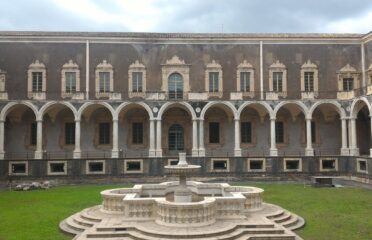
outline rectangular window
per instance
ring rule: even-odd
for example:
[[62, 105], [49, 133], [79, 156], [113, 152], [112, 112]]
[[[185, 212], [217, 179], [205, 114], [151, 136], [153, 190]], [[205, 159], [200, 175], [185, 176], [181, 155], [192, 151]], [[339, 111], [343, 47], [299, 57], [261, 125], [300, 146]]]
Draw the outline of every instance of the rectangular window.
[[69, 123], [65, 123], [65, 144], [68, 145], [74, 145], [75, 143], [75, 123], [73, 122], [67, 122]]
[[354, 79], [352, 78], [343, 78], [343, 91], [350, 91], [354, 89]]
[[243, 92], [250, 92], [250, 72], [240, 72], [240, 91]]
[[209, 92], [219, 92], [219, 72], [209, 72]]
[[284, 123], [280, 121], [277, 121], [275, 124], [275, 133], [276, 143], [284, 143]]
[[100, 92], [110, 92], [110, 73], [108, 72], [99, 72], [99, 79], [100, 89], [99, 87]]
[[305, 92], [313, 92], [314, 90], [314, 72], [305, 72], [304, 75], [304, 82]]
[[41, 92], [42, 90], [42, 72], [32, 72], [32, 91], [35, 92]]
[[212, 162], [212, 170], [215, 171], [227, 171], [229, 170], [228, 165], [228, 161], [226, 160], [219, 160], [213, 159]]
[[30, 145], [36, 145], [37, 143], [37, 123], [33, 122], [35, 123], [31, 123], [30, 130]]
[[273, 91], [276, 92], [282, 92], [283, 90], [283, 84], [282, 79], [283, 81], [283, 72], [273, 72]]
[[265, 167], [264, 160], [262, 159], [249, 159], [249, 171], [262, 171], [266, 170], [263, 168]]
[[50, 161], [52, 162], [48, 162], [48, 175], [66, 175], [67, 173], [67, 162], [65, 161]]
[[316, 143], [316, 123], [313, 121], [311, 121], [311, 139], [312, 143]]
[[336, 159], [321, 159], [321, 170], [337, 170], [337, 164]]
[[302, 171], [302, 159], [285, 159], [284, 157], [284, 171]]
[[133, 72], [132, 75], [132, 90], [133, 92], [137, 92], [138, 93], [143, 91], [142, 88], [143, 90], [142, 76], [142, 72]]
[[99, 144], [110, 144], [110, 123], [105, 122], [103, 123], [99, 123]]
[[251, 126], [251, 122], [241, 122], [241, 143], [251, 143], [252, 141]]
[[142, 163], [143, 165], [143, 160], [124, 160], [124, 165], [125, 167], [124, 172], [127, 173], [141, 173], [143, 172]]
[[134, 122], [136, 123], [132, 123], [132, 143], [135, 144], [143, 144], [143, 123], [141, 122]]
[[209, 122], [209, 143], [220, 143], [220, 135], [219, 122]]
[[66, 93], [75, 93], [76, 91], [76, 72], [66, 72], [65, 74], [66, 86], [66, 90], [65, 88]]
[[86, 173], [89, 174], [104, 174], [105, 172], [105, 163], [104, 161], [96, 160], [87, 160], [86, 164]]
[[363, 159], [357, 159], [357, 172], [366, 173], [368, 172], [367, 165], [367, 160]]
[[10, 162], [9, 165], [9, 175], [27, 175], [28, 173], [28, 164], [25, 162]]

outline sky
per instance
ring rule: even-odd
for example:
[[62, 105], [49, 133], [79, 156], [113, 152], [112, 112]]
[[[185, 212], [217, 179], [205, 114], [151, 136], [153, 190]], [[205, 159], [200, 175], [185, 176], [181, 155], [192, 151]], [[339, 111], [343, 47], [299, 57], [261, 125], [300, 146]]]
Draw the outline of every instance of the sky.
[[215, 32], [232, 33], [347, 33], [366, 33], [372, 31], [372, 0], [237, 0], [1, 0], [0, 17], [0, 31], [83, 31], [106, 32], [202, 32], [211, 33]]

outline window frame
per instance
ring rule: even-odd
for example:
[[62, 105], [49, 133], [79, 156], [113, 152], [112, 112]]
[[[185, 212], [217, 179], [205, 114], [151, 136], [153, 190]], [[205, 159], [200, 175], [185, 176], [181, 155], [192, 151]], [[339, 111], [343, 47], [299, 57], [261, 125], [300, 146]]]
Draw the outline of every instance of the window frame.
[[[61, 90], [62, 98], [72, 97], [80, 92], [80, 70], [78, 64], [73, 62], [72, 60], [68, 60], [70, 61], [66, 63], [62, 66], [61, 75]], [[75, 75], [75, 91], [68, 91], [67, 89], [68, 85], [68, 81], [67, 76], [68, 73], [74, 73]]]
[[[209, 98], [210, 97], [216, 97], [221, 98], [223, 95], [223, 74], [221, 65], [216, 62], [215, 60], [212, 60], [212, 62], [207, 64], [206, 66], [205, 75], [205, 90], [207, 93]], [[218, 86], [217, 90], [219, 91], [210, 91], [210, 73], [215, 73], [213, 72], [218, 73]]]
[[[250, 172], [266, 172], [266, 158], [248, 158], [247, 161], [247, 171]], [[251, 162], [253, 162], [254, 161], [262, 161], [262, 168], [260, 169], [252, 169], [251, 166]]]
[[[210, 161], [210, 171], [213, 172], [230, 172], [230, 160], [227, 158], [211, 158]], [[214, 167], [214, 163], [219, 161], [225, 161], [226, 163], [226, 168], [224, 169], [215, 169]]]
[[[103, 60], [103, 62], [98, 64], [96, 67], [95, 72], [95, 84], [96, 98], [109, 97], [113, 94], [114, 90], [114, 70], [112, 65], [110, 64], [105, 60]], [[107, 80], [109, 85], [107, 90], [105, 86], [103, 93], [101, 90], [101, 76], [103, 76], [104, 75], [100, 73], [106, 73], [109, 75]]]
[[[71, 121], [64, 123], [64, 145], [70, 146], [71, 145], [75, 145], [75, 133], [76, 129], [75, 122]], [[72, 131], [72, 132], [71, 136], [67, 136], [71, 133], [68, 133], [68, 130]], [[74, 126], [71, 129], [68, 129], [68, 124], [70, 128], [72, 124]], [[69, 142], [68, 140], [69, 138]]]
[[[142, 173], [144, 172], [143, 159], [125, 159], [123, 164], [124, 166], [124, 174], [135, 174]], [[128, 170], [128, 163], [135, 163], [133, 162], [141, 164], [140, 165], [140, 169], [138, 170]]]
[[[55, 176], [56, 175], [67, 175], [67, 170], [68, 172], [67, 166], [68, 168], [67, 163], [67, 161], [49, 161], [47, 162], [48, 166], [47, 173], [49, 175]], [[52, 172], [51, 164], [64, 164], [64, 171], [62, 172]]]
[[[269, 68], [269, 91], [272, 93], [270, 94], [274, 93], [278, 97], [286, 97], [287, 95], [287, 70], [285, 65], [277, 60], [277, 61], [270, 65]], [[281, 74], [282, 78], [281, 81], [282, 89], [275, 89], [278, 91], [274, 91], [274, 73], [283, 73]]]
[[[245, 60], [237, 66], [237, 92], [240, 92], [244, 96], [254, 97], [255, 90], [254, 77], [254, 69], [252, 65]], [[249, 79], [247, 79], [249, 83], [249, 90], [242, 90], [242, 73], [248, 73], [249, 75]]]
[[[221, 143], [221, 123], [218, 121], [208, 121], [208, 144], [215, 145], [220, 145]], [[213, 132], [217, 133], [218, 137], [218, 142], [211, 142], [211, 136], [212, 138], [211, 133]], [[211, 124], [218, 124], [218, 131], [211, 131]]]
[[[44, 64], [38, 60], [35, 60], [35, 62], [31, 63], [28, 68], [27, 73], [27, 79], [28, 85], [27, 89], [28, 93], [27, 95], [29, 99], [44, 100], [46, 97], [46, 79], [47, 75], [46, 72], [46, 68]], [[34, 91], [33, 84], [33, 73], [37, 73], [38, 72], [42, 73], [41, 74], [41, 80], [42, 84], [41, 89], [36, 89], [39, 91]]]
[[[29, 168], [28, 161], [9, 161], [8, 170], [8, 175], [11, 176], [28, 176], [29, 174]], [[16, 164], [24, 164], [25, 166], [25, 172], [23, 173], [13, 173], [13, 170], [12, 172], [13, 167], [12, 166]]]
[[[132, 127], [131, 138], [131, 144], [136, 145], [143, 145], [144, 143], [144, 123], [139, 121], [135, 121], [131, 122]], [[135, 125], [138, 125], [141, 124], [141, 129], [140, 140], [141, 140], [140, 142], [136, 141], [135, 141], [137, 133], [135, 132], [136, 128], [135, 130]]]
[[[146, 80], [147, 76], [146, 69], [145, 65], [139, 62], [139, 60], [136, 60], [135, 62], [129, 65], [128, 74], [128, 88], [129, 94], [128, 94], [130, 98], [135, 97], [145, 97], [146, 91]], [[133, 89], [135, 88], [134, 84], [133, 84], [136, 79], [134, 79], [134, 74], [138, 74], [136, 73], [141, 73], [142, 77], [141, 81], [142, 83], [142, 91], [138, 91], [138, 83], [137, 85], [137, 89]]]
[[[283, 171], [286, 172], [301, 172], [303, 171], [302, 162], [302, 158], [283, 158]], [[287, 164], [285, 164], [289, 161], [298, 161], [298, 168], [296, 169], [291, 169], [287, 168]]]
[[[313, 63], [309, 60], [307, 60], [301, 67], [301, 91], [302, 99], [313, 99], [317, 97], [318, 97], [319, 87], [319, 76], [318, 69], [317, 65]], [[308, 89], [309, 85], [307, 77], [306, 78], [307, 73], [312, 73], [312, 88]]]
[[[98, 125], [98, 144], [101, 145], [106, 145], [104, 146], [111, 145], [112, 143], [112, 138], [111, 134], [112, 130], [111, 122], [99, 122]], [[108, 126], [108, 130], [107, 128], [102, 130], [102, 129], [100, 128], [104, 126]], [[101, 136], [101, 133], [104, 133], [104, 136]], [[102, 139], [101, 141], [101, 137], [103, 137]], [[107, 136], [108, 134], [108, 138]]]
[[[331, 172], [338, 171], [338, 158], [320, 158], [319, 161], [319, 168], [320, 172]], [[324, 168], [323, 163], [325, 161], [334, 161], [334, 168]]]
[[[88, 175], [99, 175], [106, 174], [106, 164], [105, 160], [86, 160], [86, 167], [85, 171], [86, 170], [85, 174]], [[102, 165], [102, 171], [90, 171], [89, 163], [90, 164], [92, 163], [101, 163]]]

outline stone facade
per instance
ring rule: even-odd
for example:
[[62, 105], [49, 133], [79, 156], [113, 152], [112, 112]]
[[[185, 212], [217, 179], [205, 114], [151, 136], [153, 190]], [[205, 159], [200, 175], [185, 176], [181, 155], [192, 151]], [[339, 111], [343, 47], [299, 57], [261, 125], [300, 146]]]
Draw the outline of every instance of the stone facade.
[[[30, 159], [58, 160], [69, 159], [142, 159], [170, 157], [183, 150], [191, 157], [207, 158], [299, 156], [349, 156], [370, 155], [371, 144], [371, 96], [372, 34], [168, 34], [146, 33], [73, 33], [1, 32], [0, 37], [0, 158], [12, 161], [26, 161]], [[145, 174], [148, 169], [141, 169]]]

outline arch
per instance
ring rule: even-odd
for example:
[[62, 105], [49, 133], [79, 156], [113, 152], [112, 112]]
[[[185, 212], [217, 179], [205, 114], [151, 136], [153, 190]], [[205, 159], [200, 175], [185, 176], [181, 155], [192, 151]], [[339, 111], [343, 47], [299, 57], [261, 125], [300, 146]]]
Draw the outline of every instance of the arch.
[[127, 107], [129, 107], [131, 105], [137, 105], [145, 109], [147, 112], [149, 116], [149, 119], [153, 119], [153, 113], [151, 109], [148, 105], [143, 102], [122, 102], [115, 110], [115, 116], [117, 116], [118, 117], [121, 111]]
[[192, 120], [196, 120], [196, 114], [193, 108], [189, 103], [185, 102], [167, 102], [163, 105], [162, 105], [158, 113], [158, 119], [161, 119], [165, 111], [171, 107], [174, 106], [180, 105], [185, 107], [191, 115], [192, 119]]
[[213, 101], [211, 102], [210, 102], [204, 106], [200, 114], [200, 119], [204, 119], [205, 114], [209, 108], [210, 108], [216, 105], [223, 105], [227, 107], [232, 111], [234, 118], [235, 119], [239, 119], [239, 116], [236, 109], [232, 103], [224, 101], [223, 102]]
[[274, 109], [273, 113], [275, 118], [277, 114], [280, 109], [286, 105], [293, 104], [298, 106], [306, 118], [306, 115], [307, 117], [309, 111], [307, 107], [303, 102], [299, 101], [281, 101]]
[[315, 103], [310, 107], [307, 118], [311, 119], [314, 111], [318, 106], [325, 104], [329, 104], [333, 106], [336, 111], [337, 111], [340, 116], [341, 119], [346, 117], [346, 115], [345, 110], [344, 110], [339, 102], [332, 100], [328, 100], [330, 101], [319, 101]]
[[38, 115], [38, 111], [37, 107], [30, 102], [26, 101], [21, 101], [19, 102], [11, 102], [5, 105], [1, 111], [0, 114], [0, 121], [5, 121], [7, 115], [11, 109], [17, 105], [23, 105], [28, 107], [34, 112], [35, 116], [35, 120], [37, 120]]
[[75, 119], [77, 119], [77, 111], [73, 105], [71, 103], [63, 101], [62, 102], [52, 101], [53, 102], [48, 102], [41, 107], [38, 113], [38, 117], [41, 121], [42, 120], [44, 115], [49, 109], [51, 107], [55, 105], [63, 105], [65, 106], [72, 111], [73, 114]]
[[356, 118], [359, 111], [357, 107], [357, 103], [362, 102], [364, 102], [366, 105], [369, 111], [369, 115], [371, 116], [372, 115], [371, 110], [372, 112], [371, 106], [368, 100], [364, 97], [361, 97], [357, 99], [354, 99], [351, 105], [350, 113], [350, 117], [352, 118]]
[[95, 105], [100, 105], [104, 107], [109, 110], [112, 115], [113, 120], [118, 119], [118, 116], [117, 116], [115, 111], [111, 105], [105, 102], [87, 102], [83, 104], [79, 109], [76, 116], [77, 117], [76, 120], [81, 120], [81, 117], [85, 109], [86, 109], [90, 106]]
[[268, 103], [264, 102], [244, 102], [239, 108], [237, 111], [237, 115], [240, 119], [241, 114], [246, 107], [250, 105], [259, 105], [266, 109], [267, 113], [269, 114], [270, 118], [273, 118], [275, 116], [273, 112], [273, 110]]

